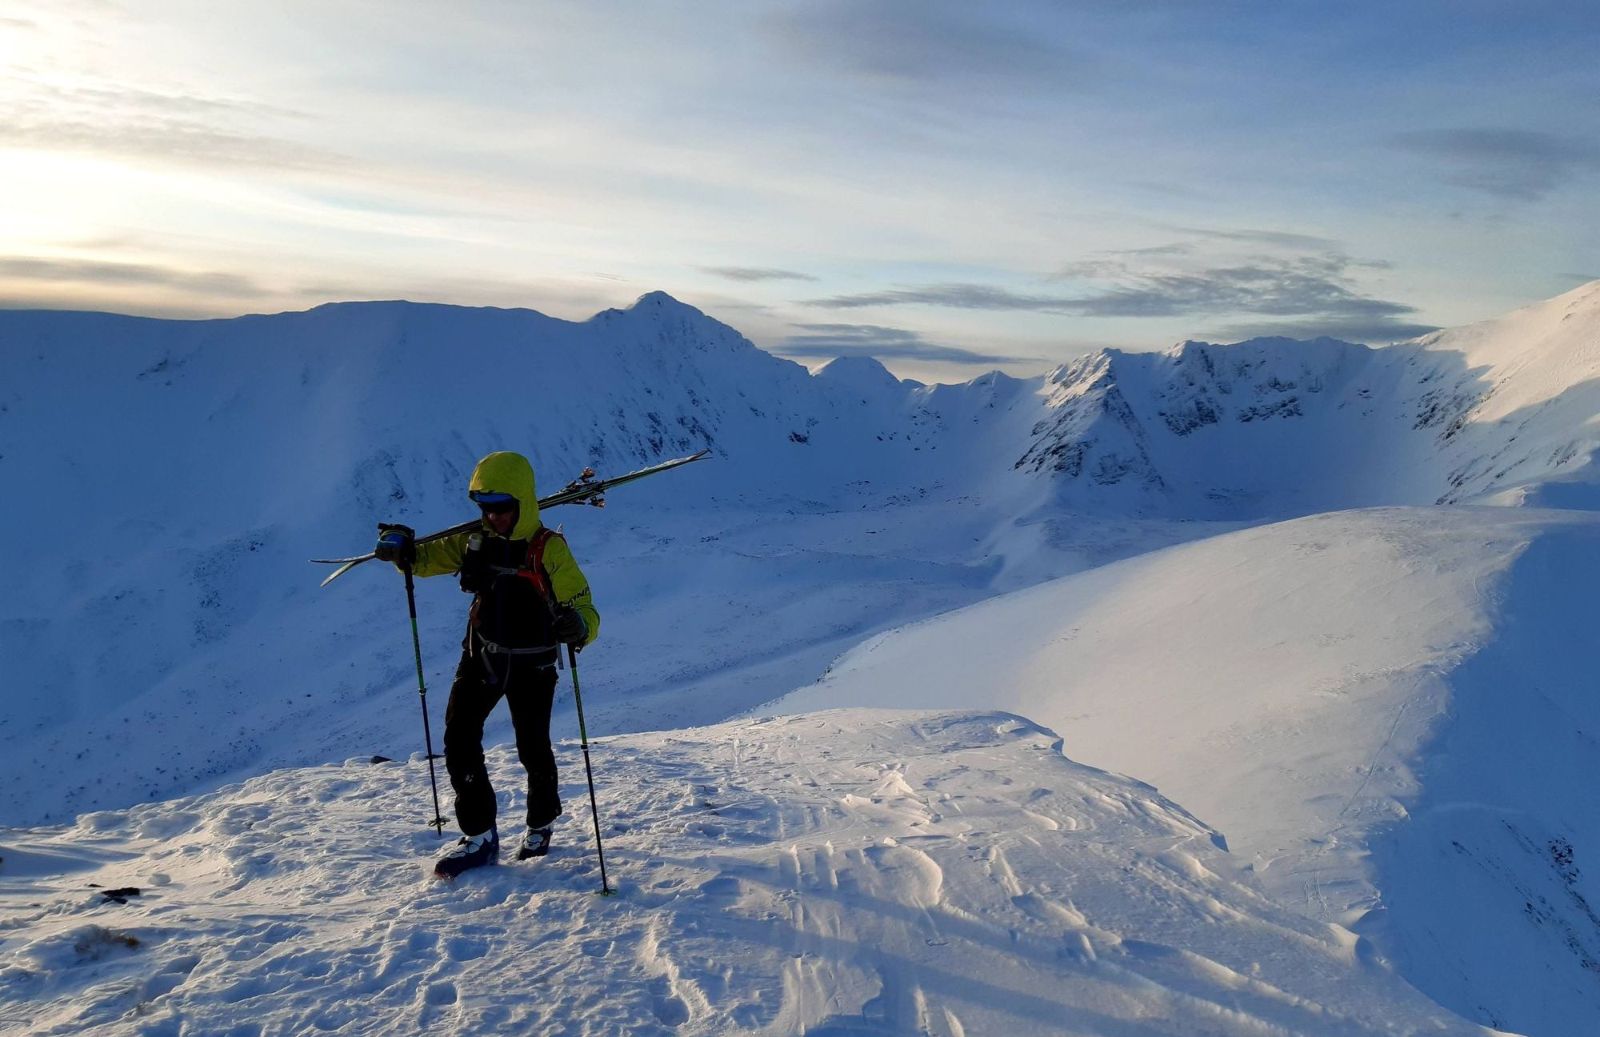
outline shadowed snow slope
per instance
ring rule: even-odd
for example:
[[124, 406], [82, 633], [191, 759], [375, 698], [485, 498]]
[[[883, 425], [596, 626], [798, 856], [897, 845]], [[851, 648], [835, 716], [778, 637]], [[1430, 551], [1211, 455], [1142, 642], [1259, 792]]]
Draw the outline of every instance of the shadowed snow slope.
[[[1068, 762], [1052, 734], [1012, 715], [842, 712], [607, 739], [596, 745], [612, 899], [595, 896], [599, 879], [583, 813], [562, 826], [551, 858], [471, 873], [448, 885], [424, 877], [417, 860], [437, 843], [417, 822], [427, 783], [421, 762], [279, 771], [208, 796], [83, 816], [74, 827], [24, 832], [13, 877], [0, 904], [0, 1025], [37, 1034], [243, 1033], [278, 1034], [518, 1033], [609, 1034], [1080, 1033], [1122, 1037], [1485, 1034], [1415, 993], [1351, 934], [1276, 906], [1251, 887], [1209, 830], [1147, 786]], [[490, 760], [501, 787], [513, 787], [516, 763], [499, 751]], [[139, 888], [116, 904], [87, 886]], [[578, 764], [570, 744], [561, 753], [567, 774]]]
[[1336, 513], [1265, 526], [1161, 551], [1022, 591], [869, 640], [841, 659], [821, 682], [782, 699], [778, 709], [802, 711], [841, 705], [953, 708], [978, 704], [1025, 714], [1059, 731], [1073, 758], [1146, 779], [1217, 828], [1280, 902], [1371, 936], [1420, 987], [1471, 1017], [1553, 1037], [1600, 1016], [1600, 919], [1588, 905], [1599, 903], [1600, 809], [1589, 790], [1600, 749], [1600, 702], [1593, 693], [1597, 653], [1584, 626], [1600, 608], [1600, 521], [1592, 514], [1486, 508], [1428, 508]]

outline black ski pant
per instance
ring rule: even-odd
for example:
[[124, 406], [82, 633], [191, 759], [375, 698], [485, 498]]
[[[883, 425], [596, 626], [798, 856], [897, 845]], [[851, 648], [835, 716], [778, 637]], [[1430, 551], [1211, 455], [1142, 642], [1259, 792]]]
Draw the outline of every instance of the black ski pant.
[[528, 775], [527, 822], [530, 828], [546, 827], [562, 813], [556, 766], [550, 739], [550, 723], [557, 673], [554, 664], [540, 666], [534, 657], [464, 652], [452, 685], [445, 716], [444, 749], [446, 766], [455, 795], [456, 820], [465, 835], [480, 834], [496, 824], [496, 799], [487, 774], [482, 744], [485, 721], [502, 697], [506, 699], [512, 719], [519, 758]]

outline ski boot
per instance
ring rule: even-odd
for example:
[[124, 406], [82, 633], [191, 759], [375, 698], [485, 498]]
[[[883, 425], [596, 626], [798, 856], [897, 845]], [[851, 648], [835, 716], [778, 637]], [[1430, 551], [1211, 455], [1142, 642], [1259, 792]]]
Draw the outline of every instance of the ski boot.
[[519, 861], [548, 855], [552, 833], [552, 828], [547, 826], [529, 830], [516, 856]]
[[437, 862], [434, 871], [435, 877], [451, 879], [470, 869], [497, 863], [499, 848], [497, 830], [492, 827], [487, 831], [473, 836], [463, 836], [455, 847]]

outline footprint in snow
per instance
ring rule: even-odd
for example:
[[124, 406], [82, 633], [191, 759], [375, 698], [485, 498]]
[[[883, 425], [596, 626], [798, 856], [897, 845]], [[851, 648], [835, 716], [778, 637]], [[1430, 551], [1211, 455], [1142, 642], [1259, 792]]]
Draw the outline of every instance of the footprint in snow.
[[476, 937], [454, 937], [448, 943], [446, 949], [448, 956], [455, 961], [469, 961], [484, 957], [488, 952], [488, 944], [486, 940]]

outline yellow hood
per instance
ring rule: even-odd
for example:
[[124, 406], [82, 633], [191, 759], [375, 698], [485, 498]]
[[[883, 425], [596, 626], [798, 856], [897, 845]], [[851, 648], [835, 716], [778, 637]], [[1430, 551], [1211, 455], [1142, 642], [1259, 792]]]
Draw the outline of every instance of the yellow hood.
[[520, 454], [502, 451], [489, 454], [478, 463], [473, 472], [469, 486], [469, 492], [507, 493], [515, 497], [519, 504], [518, 518], [511, 535], [511, 539], [528, 539], [540, 527], [540, 520], [534, 472], [530, 462]]

